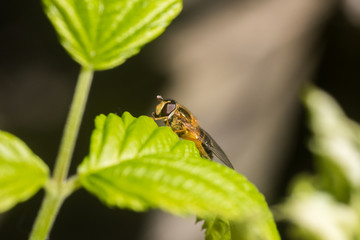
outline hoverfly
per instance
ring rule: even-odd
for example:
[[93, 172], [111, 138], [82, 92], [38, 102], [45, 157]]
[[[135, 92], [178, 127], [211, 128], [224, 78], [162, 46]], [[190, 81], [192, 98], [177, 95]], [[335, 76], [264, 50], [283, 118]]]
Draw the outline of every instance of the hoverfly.
[[165, 124], [171, 128], [180, 138], [192, 141], [194, 142], [199, 151], [201, 156], [211, 160], [213, 158], [213, 154], [227, 166], [232, 169], [234, 168], [227, 156], [219, 146], [208, 133], [199, 126], [197, 121], [190, 111], [175, 101], [171, 99], [164, 99], [162, 96], [158, 95], [156, 100], [160, 101], [156, 107], [155, 113], [152, 113], [154, 120], [163, 120]]

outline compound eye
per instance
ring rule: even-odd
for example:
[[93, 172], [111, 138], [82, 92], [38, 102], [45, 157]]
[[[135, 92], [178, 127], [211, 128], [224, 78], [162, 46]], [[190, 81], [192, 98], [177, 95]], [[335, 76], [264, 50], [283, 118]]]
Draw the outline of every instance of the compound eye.
[[166, 103], [163, 108], [161, 114], [163, 116], [167, 116], [172, 112], [175, 110], [176, 106], [176, 104], [174, 103]]

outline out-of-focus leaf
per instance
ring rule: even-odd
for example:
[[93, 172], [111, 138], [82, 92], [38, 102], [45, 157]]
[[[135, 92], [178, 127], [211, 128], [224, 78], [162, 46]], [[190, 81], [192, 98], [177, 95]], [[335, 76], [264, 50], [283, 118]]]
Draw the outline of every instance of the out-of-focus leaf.
[[355, 239], [360, 224], [360, 220], [354, 208], [339, 202], [329, 194], [325, 192], [316, 190], [313, 186], [312, 179], [307, 177], [301, 177], [296, 180], [290, 196], [285, 203], [276, 209], [278, 212], [278, 216], [284, 220], [288, 220], [294, 224], [293, 234], [299, 235], [297, 237], [301, 239], [332, 240], [344, 240]]
[[348, 118], [334, 99], [328, 94], [312, 85], [308, 85], [304, 93], [303, 98], [306, 107], [309, 113], [309, 126], [313, 133], [313, 136], [310, 143], [310, 148], [316, 157], [315, 165], [317, 171], [311, 176], [301, 176], [295, 179], [290, 195], [284, 203], [276, 208], [275, 214], [279, 220], [282, 219], [289, 220], [292, 224], [289, 232], [298, 239], [331, 240], [339, 240], [358, 239], [360, 235], [360, 209], [359, 205], [360, 175], [360, 129], [359, 125]]
[[[360, 222], [360, 189], [352, 194], [351, 199], [349, 205], [352, 209], [354, 209], [357, 214], [358, 218], [358, 222]], [[358, 237], [354, 239], [360, 239], [360, 229], [358, 226], [357, 228], [356, 237]]]
[[316, 178], [316, 182], [314, 182], [314, 186], [323, 191], [325, 191], [334, 196], [337, 200], [345, 203], [348, 202], [351, 196], [353, 187], [349, 182], [347, 177], [341, 168], [330, 159], [321, 157], [317, 157], [314, 164], [317, 171]]
[[19, 139], [13, 135], [4, 131], [0, 131], [0, 213], [8, 210], [18, 203], [26, 200], [35, 194], [44, 184], [48, 177], [48, 168], [43, 161], [39, 158]]
[[231, 240], [231, 229], [229, 221], [217, 218], [212, 219], [204, 220], [203, 229], [206, 229], [205, 238], [205, 240]]
[[132, 117], [129, 113], [124, 113], [122, 117], [112, 114], [108, 116], [101, 115], [96, 118], [96, 126], [91, 139], [90, 152], [78, 169], [81, 184], [88, 190], [109, 206], [115, 206], [141, 211], [151, 208], [159, 208], [174, 214], [183, 216], [196, 215], [204, 219], [220, 218], [240, 222], [246, 221], [253, 223], [250, 230], [266, 239], [280, 239], [275, 224], [264, 198], [250, 182], [244, 177], [232, 170], [217, 163], [201, 158], [193, 142], [184, 140], [179, 140], [176, 134], [168, 127], [158, 127], [151, 118], [144, 116], [137, 118]]
[[337, 174], [327, 173], [334, 177], [339, 176], [346, 179], [351, 187], [360, 188], [360, 165], [359, 130], [357, 125], [347, 118], [340, 107], [332, 97], [323, 91], [313, 86], [309, 85], [306, 90], [304, 96], [304, 101], [309, 113], [309, 123], [314, 136], [310, 146], [312, 151], [323, 161], [329, 161], [329, 164], [334, 164], [339, 170]]
[[141, 47], [161, 34], [170, 23], [178, 14], [182, 8], [182, 4], [181, 0], [43, 0], [44, 10], [46, 14], [52, 23], [59, 36], [61, 43], [75, 61], [86, 67], [91, 67], [97, 70], [102, 70], [115, 67], [123, 63], [126, 59], [139, 52]]

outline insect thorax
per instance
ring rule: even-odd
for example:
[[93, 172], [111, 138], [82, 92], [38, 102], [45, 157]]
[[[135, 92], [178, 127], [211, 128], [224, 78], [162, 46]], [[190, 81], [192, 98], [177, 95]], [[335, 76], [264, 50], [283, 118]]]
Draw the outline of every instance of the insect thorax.
[[185, 129], [184, 128], [184, 121], [180, 118], [179, 117], [179, 116], [174, 114], [174, 115], [170, 117], [168, 121], [169, 121], [169, 125], [172, 129], [173, 131], [177, 131]]

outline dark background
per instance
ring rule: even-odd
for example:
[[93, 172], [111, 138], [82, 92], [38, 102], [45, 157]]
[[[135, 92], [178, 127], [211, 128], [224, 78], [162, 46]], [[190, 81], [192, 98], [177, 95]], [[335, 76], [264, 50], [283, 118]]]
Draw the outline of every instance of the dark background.
[[[27, 143], [32, 150], [49, 164], [52, 169], [80, 66], [73, 62], [58, 42], [55, 32], [43, 13], [39, 1], [28, 0], [26, 1], [3, 1], [0, 11], [0, 129], [13, 133]], [[214, 1], [196, 1], [192, 3], [185, 1], [185, 10], [161, 37], [149, 44], [137, 55], [121, 66], [104, 72], [96, 72], [72, 164], [71, 174], [75, 173], [76, 167], [87, 153], [94, 118], [97, 114], [114, 112], [120, 114], [126, 110], [137, 116], [144, 114], [150, 114], [155, 103], [155, 96], [171, 86], [169, 70], [161, 68], [154, 60], [159, 57], [158, 50], [177, 29], [190, 24], [206, 11], [235, 1], [225, 1], [221, 4]], [[333, 3], [312, 45], [312, 49], [318, 54], [311, 78], [320, 86], [332, 94], [341, 104], [347, 114], [355, 120], [360, 121], [359, 94], [360, 64], [360, 26], [348, 14], [341, 1]], [[142, 231], [145, 222], [149, 220], [149, 214], [109, 208], [105, 206], [94, 197], [83, 190], [78, 190], [66, 200], [55, 223], [50, 239], [145, 239]], [[293, 127], [293, 143], [284, 156], [284, 161], [269, 204], [278, 202], [284, 197], [288, 181], [298, 172], [311, 169], [311, 157], [306, 148], [306, 140], [309, 134], [305, 122], [305, 114], [299, 102], [298, 109]], [[42, 190], [36, 196], [24, 203], [19, 204], [11, 210], [0, 215], [0, 239], [27, 239], [43, 196]]]

